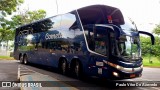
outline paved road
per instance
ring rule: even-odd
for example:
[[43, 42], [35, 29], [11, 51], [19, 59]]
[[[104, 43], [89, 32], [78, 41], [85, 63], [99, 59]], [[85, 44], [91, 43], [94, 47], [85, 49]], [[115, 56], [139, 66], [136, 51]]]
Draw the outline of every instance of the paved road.
[[[61, 81], [66, 81], [64, 82], [66, 83], [77, 88], [77, 89], [84, 90], [160, 90], [160, 87], [110, 87], [112, 82], [114, 81], [104, 81], [95, 79], [79, 80], [75, 79], [71, 77], [62, 75], [56, 72], [57, 71], [52, 69], [54, 68], [48, 68], [44, 67], [38, 68], [40, 67], [36, 67], [33, 65], [21, 65], [35, 71], [43, 74], [48, 75]], [[17, 71], [19, 63], [20, 62], [14, 61], [6, 61], [0, 60], [0, 81], [16, 81], [17, 79]], [[122, 81], [160, 81], [160, 69], [158, 68], [144, 68], [143, 75], [141, 78], [132, 79], [124, 80]], [[19, 88], [13, 88], [9, 90], [19, 90]], [[5, 90], [7, 89], [1, 88], [0, 89], [1, 90]], [[65, 82], [67, 81], [69, 81], [69, 82]]]
[[[33, 65], [23, 65], [26, 67], [43, 74], [50, 75], [52, 77], [57, 79], [61, 81], [74, 81], [72, 82], [65, 82], [72, 86], [76, 87], [77, 89], [86, 90], [129, 90], [127, 89], [134, 90], [160, 90], [160, 87], [109, 87], [113, 85], [110, 84], [114, 82], [110, 81], [105, 81], [94, 79], [89, 80], [91, 79], [84, 80], [82, 81], [83, 80], [78, 80], [71, 77], [62, 75], [58, 73], [56, 73], [56, 71], [51, 68], [44, 68], [46, 67], [39, 68], [38, 66], [36, 67]], [[122, 81], [160, 81], [160, 69], [158, 68], [144, 68], [143, 75], [142, 77], [134, 79], [130, 79], [124, 80]], [[73, 84], [74, 83], [76, 84]]]
[[[18, 67], [19, 63], [17, 61], [7, 60], [0, 60], [0, 83], [1, 85], [3, 80], [3, 82], [6, 81], [18, 81], [17, 77]], [[0, 87], [0, 90], [8, 90], [6, 89], [11, 90], [21, 90], [18, 88], [5, 88], [7, 87], [3, 88], [5, 87]]]
[[141, 78], [134, 79], [137, 80], [144, 80], [151, 81], [149, 80], [154, 81], [160, 81], [160, 68], [149, 68], [145, 67], [143, 71], [143, 74]]

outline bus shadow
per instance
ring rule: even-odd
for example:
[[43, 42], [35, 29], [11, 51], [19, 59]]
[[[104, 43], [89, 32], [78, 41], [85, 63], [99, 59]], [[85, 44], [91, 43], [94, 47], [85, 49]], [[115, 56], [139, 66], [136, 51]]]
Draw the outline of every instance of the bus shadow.
[[[103, 78], [88, 77], [87, 76], [80, 79], [77, 79], [77, 77], [75, 81], [64, 81], [60, 80], [63, 82], [72, 86], [77, 87], [87, 87], [85, 88], [90, 87], [94, 87], [92, 88], [96, 87], [107, 88], [112, 89], [116, 89], [123, 88], [115, 85], [121, 83], [126, 83], [126, 82], [125, 80], [121, 81], [113, 80], [103, 79], [105, 78], [101, 79]], [[74, 76], [67, 74], [68, 75], [64, 75], [60, 74], [60, 73], [57, 68], [50, 67], [42, 65], [28, 63], [30, 64], [28, 65], [39, 69], [45, 70], [51, 72], [53, 72], [59, 74], [63, 76], [67, 76], [67, 77], [75, 79], [75, 77], [72, 77]], [[128, 84], [128, 81], [127, 82]]]
[[50, 72], [59, 73], [58, 69], [56, 68], [43, 65], [31, 63], [26, 64], [28, 65], [39, 69], [42, 69]]

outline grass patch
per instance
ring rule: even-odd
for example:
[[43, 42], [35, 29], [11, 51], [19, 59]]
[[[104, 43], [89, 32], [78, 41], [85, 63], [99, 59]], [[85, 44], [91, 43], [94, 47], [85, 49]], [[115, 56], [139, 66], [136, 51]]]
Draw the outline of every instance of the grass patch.
[[151, 56], [150, 61], [151, 59], [152, 63], [149, 62], [149, 56], [145, 56], [144, 58], [143, 56], [143, 66], [152, 67], [160, 67], [160, 58]]
[[14, 60], [14, 58], [9, 56], [0, 56], [0, 60]]

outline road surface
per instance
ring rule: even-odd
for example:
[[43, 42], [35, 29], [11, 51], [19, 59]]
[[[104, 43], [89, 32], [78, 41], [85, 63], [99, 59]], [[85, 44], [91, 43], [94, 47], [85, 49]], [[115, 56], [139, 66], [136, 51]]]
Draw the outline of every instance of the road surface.
[[[0, 60], [0, 84], [1, 84], [3, 83], [1, 82], [12, 81], [19, 81], [17, 79], [17, 75], [19, 62], [18, 62], [15, 60]], [[0, 87], [0, 90], [21, 90], [18, 88], [14, 88]], [[3, 85], [0, 85], [1, 86]]]
[[[18, 81], [17, 79], [18, 65], [20, 65], [35, 71], [42, 74], [48, 75], [54, 78], [70, 85], [71, 86], [75, 87], [80, 90], [160, 90], [160, 87], [110, 87], [113, 85], [111, 85], [113, 81], [105, 81], [97, 79], [90, 79], [82, 80], [74, 79], [74, 78], [69, 76], [65, 76], [60, 74], [55, 70], [52, 68], [46, 67], [42, 67], [41, 65], [41, 69], [39, 66], [29, 65], [23, 65], [18, 62], [19, 61], [11, 60], [13, 61], [0, 60], [0, 81]], [[124, 82], [127, 81], [160, 81], [160, 69], [158, 68], [146, 68], [145, 66], [142, 77], [134, 79], [131, 79], [123, 80]], [[9, 88], [9, 90], [21, 90], [18, 88]], [[5, 90], [8, 88], [2, 88], [1, 86], [0, 90]]]

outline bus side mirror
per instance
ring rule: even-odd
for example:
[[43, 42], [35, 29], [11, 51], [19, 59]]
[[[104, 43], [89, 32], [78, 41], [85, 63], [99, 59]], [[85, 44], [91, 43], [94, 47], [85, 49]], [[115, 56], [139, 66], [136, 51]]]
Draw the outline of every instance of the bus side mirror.
[[150, 36], [151, 38], [152, 45], [156, 44], [155, 43], [155, 39], [153, 35], [153, 34], [143, 31], [139, 31], [140, 34], [142, 34]]

